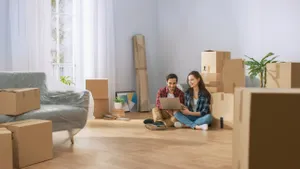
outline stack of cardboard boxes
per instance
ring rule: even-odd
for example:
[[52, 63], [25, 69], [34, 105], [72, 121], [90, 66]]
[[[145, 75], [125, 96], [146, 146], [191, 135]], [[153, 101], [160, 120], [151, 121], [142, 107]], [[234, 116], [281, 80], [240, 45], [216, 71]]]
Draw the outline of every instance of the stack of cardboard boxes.
[[220, 127], [220, 119], [223, 118], [224, 128], [232, 128], [233, 123], [234, 91], [235, 87], [245, 87], [245, 74], [244, 63], [242, 59], [231, 59], [231, 53], [227, 51], [206, 51], [201, 53], [201, 75], [206, 85], [206, 87], [212, 95], [212, 114], [214, 118], [213, 123], [213, 127]]
[[103, 118], [104, 116], [105, 115], [109, 113], [109, 100], [108, 89], [109, 91], [108, 84], [108, 79], [86, 79], [86, 89], [90, 91], [92, 94], [94, 101], [94, 116], [96, 119], [99, 118]]
[[267, 79], [266, 88], [235, 88], [233, 139], [233, 169], [238, 169], [242, 168], [247, 169], [259, 169], [270, 168], [274, 169], [291, 168], [300, 168], [299, 158], [298, 157], [300, 137], [296, 134], [300, 129], [298, 123], [300, 116], [298, 112], [300, 95], [300, 78], [298, 74], [300, 71], [300, 63], [272, 63], [267, 65]]
[[[3, 169], [22, 168], [28, 166], [54, 158], [53, 157], [52, 127], [52, 122], [47, 120], [41, 120], [29, 119], [14, 122], [4, 123], [0, 124], [0, 168]], [[0, 114], [14, 116], [20, 115], [32, 110], [39, 109], [40, 107], [40, 93], [39, 89], [33, 88], [28, 88], [24, 89], [0, 89]]]

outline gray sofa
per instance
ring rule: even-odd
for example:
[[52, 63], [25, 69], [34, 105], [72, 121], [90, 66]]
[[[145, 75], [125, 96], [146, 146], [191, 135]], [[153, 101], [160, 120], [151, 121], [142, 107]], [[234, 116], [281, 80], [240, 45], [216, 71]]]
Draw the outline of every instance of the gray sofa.
[[0, 89], [11, 88], [40, 88], [40, 95], [41, 107], [40, 109], [31, 111], [21, 115], [15, 116], [0, 115], [0, 123], [10, 122], [23, 120], [28, 119], [34, 119], [51, 120], [53, 125], [53, 132], [67, 130], [69, 134], [72, 144], [74, 143], [73, 136], [73, 131], [82, 129], [86, 125], [88, 114], [90, 110], [90, 98], [91, 94], [88, 90], [77, 91], [73, 90], [50, 91], [47, 86], [47, 78], [45, 73], [39, 72], [0, 72]]

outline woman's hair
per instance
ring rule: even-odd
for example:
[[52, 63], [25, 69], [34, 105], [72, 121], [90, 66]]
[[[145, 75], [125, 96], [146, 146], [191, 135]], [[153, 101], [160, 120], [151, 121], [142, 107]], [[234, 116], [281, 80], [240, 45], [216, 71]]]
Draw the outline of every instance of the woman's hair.
[[[199, 92], [202, 92], [208, 99], [210, 105], [211, 97], [211, 95], [209, 91], [206, 89], [205, 84], [202, 77], [198, 71], [193, 71], [189, 73], [187, 77], [187, 83], [189, 86], [189, 81], [188, 77], [191, 75], [193, 75], [196, 79], [200, 79], [199, 83], [198, 81]], [[193, 88], [189, 87], [189, 89], [188, 89], [190, 97], [193, 98], [194, 94]], [[191, 101], [192, 106], [194, 102], [191, 99]]]

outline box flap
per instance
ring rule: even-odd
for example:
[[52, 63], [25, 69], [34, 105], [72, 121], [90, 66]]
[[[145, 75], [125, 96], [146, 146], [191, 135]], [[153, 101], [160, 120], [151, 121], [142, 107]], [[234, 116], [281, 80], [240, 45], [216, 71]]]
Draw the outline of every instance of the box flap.
[[0, 128], [0, 134], [11, 134], [11, 132], [5, 128]]
[[24, 92], [34, 90], [38, 90], [38, 88], [8, 88], [6, 89], [0, 89], [0, 92], [9, 92], [13, 93]]

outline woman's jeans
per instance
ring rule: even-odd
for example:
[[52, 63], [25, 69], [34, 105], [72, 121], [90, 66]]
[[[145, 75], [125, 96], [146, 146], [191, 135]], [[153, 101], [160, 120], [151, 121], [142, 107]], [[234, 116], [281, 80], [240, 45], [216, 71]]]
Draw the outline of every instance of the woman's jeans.
[[194, 128], [198, 125], [198, 126], [201, 125], [206, 124], [210, 125], [212, 121], [212, 117], [211, 114], [207, 114], [203, 116], [199, 117], [201, 116], [195, 116], [185, 115], [180, 112], [176, 112], [174, 115], [177, 120], [182, 123], [189, 127]]

